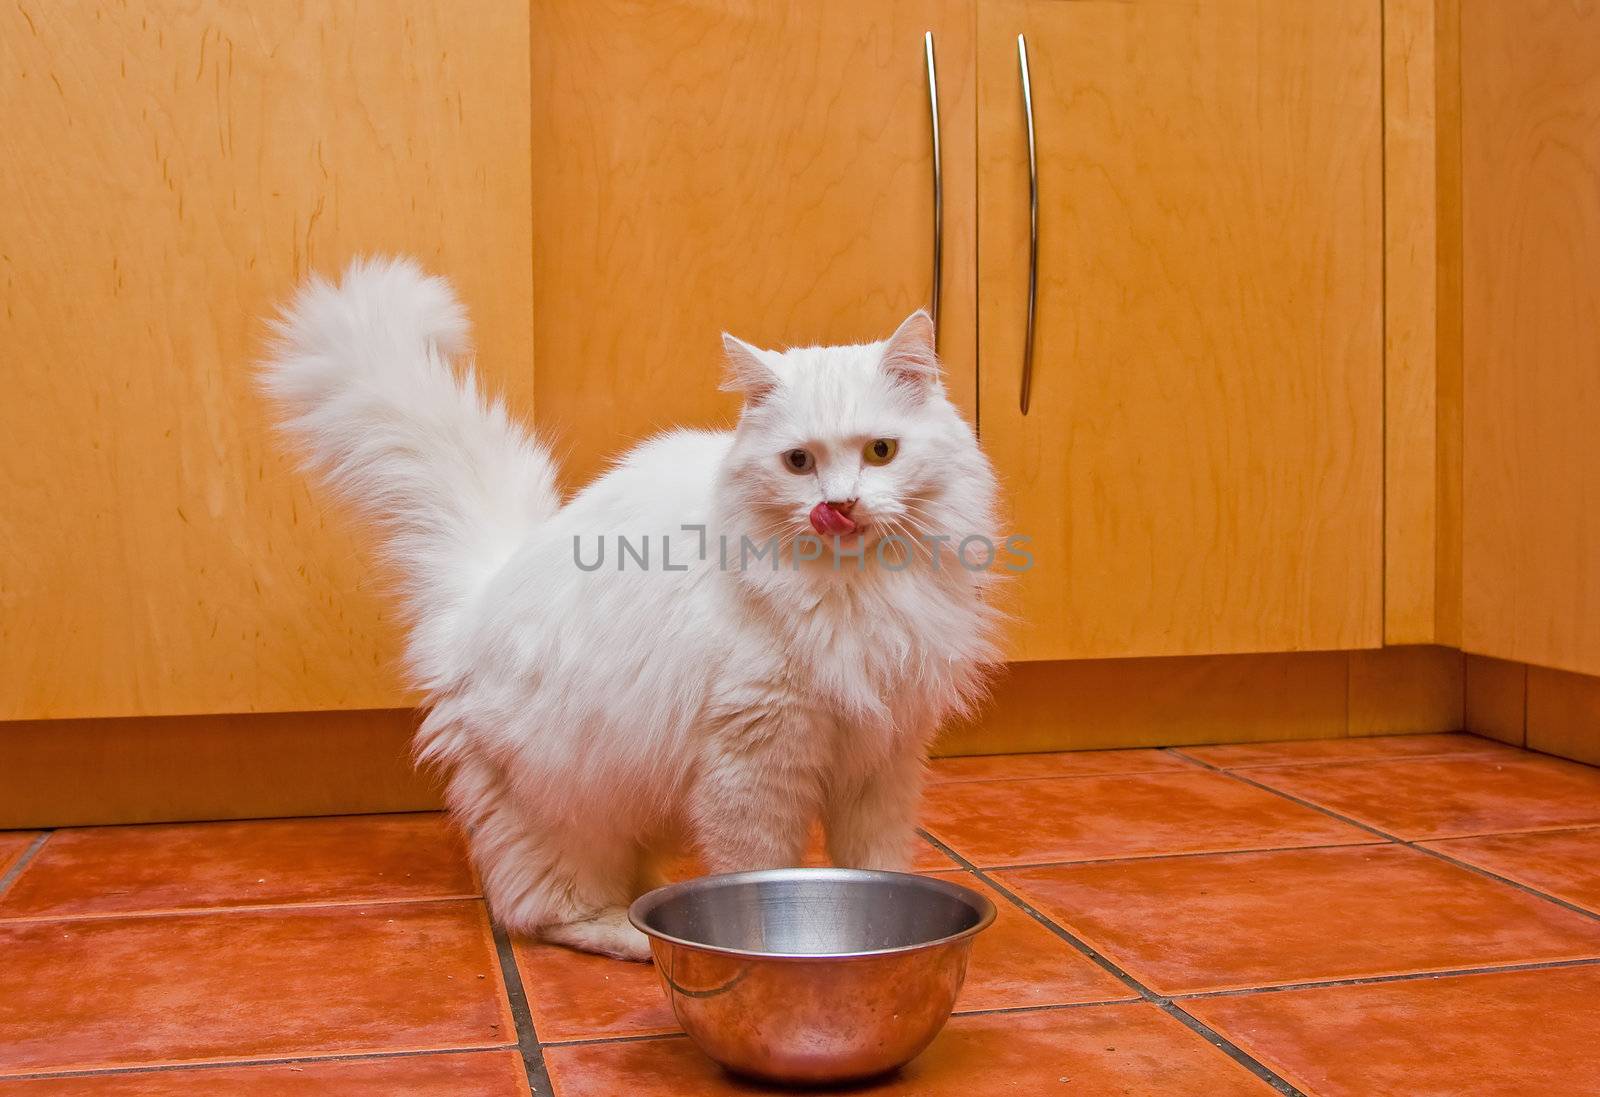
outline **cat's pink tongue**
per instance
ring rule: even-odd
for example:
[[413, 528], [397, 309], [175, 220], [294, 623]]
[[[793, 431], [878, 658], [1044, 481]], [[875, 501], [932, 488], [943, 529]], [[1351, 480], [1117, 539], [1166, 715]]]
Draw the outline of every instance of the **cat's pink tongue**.
[[857, 528], [855, 522], [846, 514], [836, 509], [829, 502], [819, 502], [809, 513], [810, 523], [819, 535], [826, 536], [842, 535], [854, 532]]

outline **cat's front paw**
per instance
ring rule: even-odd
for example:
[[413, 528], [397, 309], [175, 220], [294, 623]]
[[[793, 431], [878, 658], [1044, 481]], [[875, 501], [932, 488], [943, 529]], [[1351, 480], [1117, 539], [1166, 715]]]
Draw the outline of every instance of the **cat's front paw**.
[[648, 937], [629, 923], [625, 909], [613, 908], [581, 920], [544, 926], [539, 933], [546, 940], [584, 951], [636, 962], [650, 962], [651, 952]]
[[630, 924], [621, 927], [613, 942], [616, 951], [609, 953], [617, 958], [630, 961], [647, 963], [651, 961], [652, 955], [649, 938]]

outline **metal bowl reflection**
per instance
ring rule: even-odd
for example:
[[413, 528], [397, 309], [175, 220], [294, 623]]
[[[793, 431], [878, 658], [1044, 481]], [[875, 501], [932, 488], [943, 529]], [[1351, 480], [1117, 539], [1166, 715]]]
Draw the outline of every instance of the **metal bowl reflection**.
[[963, 982], [973, 937], [994, 920], [994, 905], [980, 893], [946, 880], [905, 874], [838, 869], [786, 869], [703, 877], [658, 889], [636, 900], [630, 911], [631, 922], [650, 937], [658, 974], [680, 1025], [706, 1054], [733, 1072], [786, 1083], [825, 1083], [865, 1078], [897, 1068], [921, 1052], [945, 1024]]

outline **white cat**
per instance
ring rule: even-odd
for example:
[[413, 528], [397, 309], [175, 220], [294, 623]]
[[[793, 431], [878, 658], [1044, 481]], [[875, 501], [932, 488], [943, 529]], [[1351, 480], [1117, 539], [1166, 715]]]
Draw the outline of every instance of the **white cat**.
[[743, 411], [733, 432], [671, 431], [640, 444], [564, 505], [556, 492], [551, 457], [450, 361], [465, 351], [468, 321], [448, 285], [405, 260], [353, 262], [338, 286], [313, 277], [274, 325], [277, 339], [262, 378], [315, 469], [381, 524], [412, 621], [407, 663], [432, 705], [418, 737], [419, 758], [448, 772], [448, 802], [466, 826], [491, 908], [504, 926], [590, 951], [647, 960], [647, 940], [625, 920], [626, 904], [657, 879], [654, 860], [682, 834], [695, 841], [712, 872], [796, 865], [819, 814], [836, 864], [904, 870], [910, 857], [926, 747], [944, 717], [971, 708], [994, 661], [997, 613], [982, 595], [992, 573], [963, 565], [954, 549], [966, 536], [996, 540], [994, 473], [941, 384], [928, 315], [915, 312], [885, 343], [767, 352], [725, 336], [729, 385], [743, 394]]

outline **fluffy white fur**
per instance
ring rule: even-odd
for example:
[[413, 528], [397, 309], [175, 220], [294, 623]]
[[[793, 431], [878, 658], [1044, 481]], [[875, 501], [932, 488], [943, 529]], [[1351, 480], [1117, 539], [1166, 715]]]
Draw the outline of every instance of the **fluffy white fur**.
[[[468, 323], [448, 285], [403, 261], [356, 261], [337, 286], [314, 277], [281, 316], [263, 381], [314, 468], [381, 524], [413, 623], [407, 661], [432, 702], [418, 739], [419, 757], [446, 768], [449, 804], [465, 824], [491, 907], [504, 925], [587, 950], [645, 960], [646, 940], [625, 920], [626, 903], [657, 879], [653, 863], [681, 839], [693, 840], [713, 872], [796, 864], [819, 815], [833, 860], [847, 866], [905, 869], [910, 854], [926, 746], [941, 720], [972, 705], [994, 660], [995, 611], [982, 598], [989, 576], [958, 565], [952, 547], [924, 546], [905, 556], [892, 541], [881, 567], [875, 547], [888, 532], [986, 536], [996, 541], [994, 473], [940, 383], [927, 314], [915, 314], [885, 343], [766, 352], [727, 337], [729, 386], [744, 392], [744, 409], [733, 432], [672, 431], [642, 443], [563, 506], [554, 487], [551, 457], [451, 362], [464, 352]], [[865, 532], [838, 547], [866, 555], [797, 560], [811, 507], [850, 499]], [[743, 537], [784, 542], [781, 563], [738, 561]], [[650, 543], [650, 567], [618, 566], [616, 535]], [[862, 447], [878, 437], [898, 440], [898, 454], [883, 467], [863, 462]], [[789, 472], [781, 455], [800, 446], [816, 455], [813, 472]], [[576, 566], [574, 544], [591, 565], [604, 537], [605, 566], [590, 572]]]

